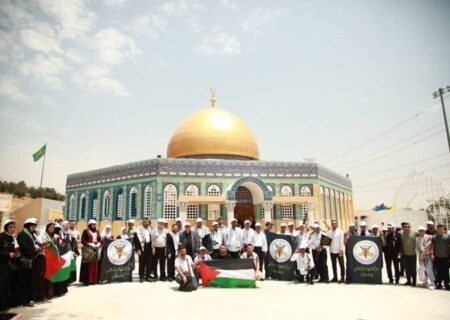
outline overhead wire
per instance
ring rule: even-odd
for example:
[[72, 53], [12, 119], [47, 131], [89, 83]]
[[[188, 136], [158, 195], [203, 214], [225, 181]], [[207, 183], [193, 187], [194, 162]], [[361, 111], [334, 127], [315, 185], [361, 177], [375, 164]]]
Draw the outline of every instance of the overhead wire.
[[[392, 178], [386, 179], [384, 179], [379, 181], [366, 184], [358, 186], [352, 186], [357, 189], [358, 188], [374, 185], [391, 181], [394, 181], [400, 179], [405, 178], [409, 175], [403, 175]], [[450, 163], [446, 163], [441, 165], [426, 169], [422, 170], [425, 171], [430, 171], [438, 169], [445, 167], [450, 166]]]
[[344, 156], [348, 155], [374, 141], [381, 137], [386, 135], [391, 132], [394, 131], [405, 124], [409, 122], [426, 113], [432, 109], [436, 107], [437, 103], [434, 104], [418, 112], [404, 120], [387, 129], [366, 141], [346, 151], [331, 159], [329, 159], [323, 162], [325, 164], [334, 161], [343, 157]]
[[404, 164], [389, 168], [377, 171], [362, 175], [356, 176], [352, 176], [352, 180], [357, 179], [364, 178], [366, 177], [375, 175], [380, 174], [394, 170], [410, 166], [416, 164], [431, 160], [433, 160], [446, 156], [450, 155], [448, 154], [450, 153], [446, 152], [438, 155], [431, 156], [427, 158]]
[[[348, 161], [344, 163], [345, 162], [332, 166], [334, 167], [338, 167], [346, 165], [348, 165], [348, 163], [358, 162], [365, 158], [373, 155], [379, 152], [388, 150], [389, 149], [401, 144], [409, 141], [417, 137], [442, 125], [442, 123], [433, 126], [429, 128], [416, 133], [413, 135], [407, 137], [409, 138], [405, 138], [390, 145], [386, 146], [385, 145], [382, 149], [376, 150], [378, 151], [368, 153], [364, 155], [358, 157], [357, 159]], [[443, 130], [442, 128], [441, 131]]]
[[442, 129], [438, 131], [426, 136], [419, 139], [415, 141], [411, 144], [409, 144], [389, 152], [378, 155], [374, 157], [369, 160], [367, 160], [363, 163], [346, 169], [349, 171], [358, 168], [363, 167], [370, 164], [374, 161], [399, 152], [411, 147], [419, 143], [429, 139], [441, 133], [444, 129]]

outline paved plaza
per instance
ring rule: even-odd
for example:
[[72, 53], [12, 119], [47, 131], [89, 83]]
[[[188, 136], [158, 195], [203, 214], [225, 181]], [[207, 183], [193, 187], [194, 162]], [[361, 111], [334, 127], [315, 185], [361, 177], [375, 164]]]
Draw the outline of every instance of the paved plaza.
[[[296, 317], [304, 319], [372, 319], [376, 320], [383, 319], [449, 319], [449, 310], [450, 292], [442, 290], [433, 290], [390, 285], [369, 285], [319, 284], [309, 285], [278, 281], [257, 281], [257, 289], [232, 289], [200, 288], [195, 292], [189, 293], [178, 292], [176, 282], [138, 283], [134, 272], [134, 283], [120, 283], [85, 287], [76, 284], [69, 287], [69, 293], [62, 297], [53, 299], [46, 303], [39, 303], [33, 308], [21, 308], [12, 310], [23, 314], [24, 319], [42, 320], [53, 319], [63, 320], [68, 319], [84, 320], [117, 319], [224, 319], [228, 320], [238, 317], [242, 319], [286, 319]], [[406, 281], [402, 277], [401, 282]]]

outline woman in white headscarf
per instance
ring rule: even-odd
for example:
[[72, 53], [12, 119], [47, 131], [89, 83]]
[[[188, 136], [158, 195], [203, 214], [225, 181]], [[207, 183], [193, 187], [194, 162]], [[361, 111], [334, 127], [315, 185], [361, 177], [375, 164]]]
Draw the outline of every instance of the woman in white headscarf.
[[[41, 236], [41, 243], [42, 243], [44, 247], [49, 247], [52, 242], [56, 244], [58, 238], [55, 233], [55, 227], [56, 223], [51, 221], [46, 224], [45, 231], [42, 232], [40, 236]], [[44, 278], [44, 289], [45, 299], [50, 299], [54, 296], [53, 290], [54, 288], [53, 283], [48, 280]], [[46, 262], [47, 264], [47, 259]]]
[[101, 234], [101, 240], [109, 239], [113, 240], [114, 238], [112, 232], [112, 228], [110, 224], [106, 225]]
[[121, 226], [121, 231], [119, 235], [118, 235], [116, 239], [130, 240], [130, 237], [128, 235], [127, 229], [124, 225], [122, 228]]

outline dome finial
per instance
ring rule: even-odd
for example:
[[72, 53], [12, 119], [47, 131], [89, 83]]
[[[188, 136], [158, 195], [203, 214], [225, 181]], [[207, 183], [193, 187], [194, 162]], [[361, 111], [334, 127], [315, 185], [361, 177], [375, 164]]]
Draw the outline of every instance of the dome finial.
[[215, 88], [211, 88], [210, 90], [211, 94], [211, 107], [215, 107], [216, 99], [216, 92]]

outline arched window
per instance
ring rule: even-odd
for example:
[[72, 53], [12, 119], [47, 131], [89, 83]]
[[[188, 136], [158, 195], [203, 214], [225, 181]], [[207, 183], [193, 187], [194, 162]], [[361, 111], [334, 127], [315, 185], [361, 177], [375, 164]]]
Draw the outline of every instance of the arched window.
[[93, 192], [91, 196], [90, 207], [90, 217], [88, 218], [97, 219], [98, 215], [98, 194], [95, 190], [95, 192]]
[[144, 194], [144, 217], [151, 219], [152, 207], [152, 188], [149, 184], [145, 189]]
[[[220, 204], [208, 204], [208, 219], [211, 220], [216, 220], [220, 215]], [[220, 195], [220, 190], [219, 186], [215, 185], [210, 185], [207, 190], [207, 192], [208, 196], [212, 196], [219, 197]]]
[[[306, 197], [312, 196], [311, 195], [311, 188], [308, 186], [302, 186], [300, 189], [300, 195]], [[301, 204], [300, 209], [301, 219], [303, 220], [307, 216], [308, 210], [308, 206], [305, 204]]]
[[119, 189], [116, 193], [114, 201], [114, 219], [121, 220], [123, 217], [124, 210], [123, 209], [123, 198], [124, 194], [123, 193], [123, 189]]
[[80, 197], [79, 217], [79, 219], [83, 220], [86, 219], [86, 194], [84, 193], [82, 193]]
[[102, 212], [102, 220], [108, 218], [110, 209], [110, 192], [107, 190], [106, 190], [103, 195]]
[[177, 203], [177, 191], [176, 187], [172, 184], [169, 184], [165, 186], [164, 191], [164, 211], [163, 209], [165, 219], [175, 219], [176, 217], [177, 207], [176, 209]]
[[[199, 210], [199, 205], [197, 204], [189, 204], [187, 207], [187, 219], [196, 219], [198, 218]], [[186, 196], [198, 196], [199, 194], [199, 190], [197, 186], [195, 185], [189, 185], [186, 189]]]
[[129, 217], [132, 218], [136, 218], [137, 214], [137, 189], [136, 187], [132, 187], [130, 190], [129, 199]]
[[[281, 207], [282, 219], [293, 219], [293, 205], [291, 204], [283, 204]], [[286, 186], [283, 186], [280, 193], [282, 197], [288, 197], [292, 196], [292, 189], [290, 186], [284, 185]]]
[[74, 194], [72, 194], [69, 199], [69, 203], [68, 218], [71, 219], [75, 219], [75, 214], [76, 198]]

